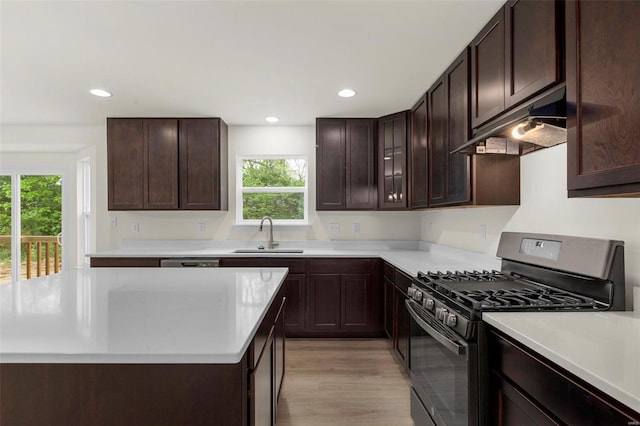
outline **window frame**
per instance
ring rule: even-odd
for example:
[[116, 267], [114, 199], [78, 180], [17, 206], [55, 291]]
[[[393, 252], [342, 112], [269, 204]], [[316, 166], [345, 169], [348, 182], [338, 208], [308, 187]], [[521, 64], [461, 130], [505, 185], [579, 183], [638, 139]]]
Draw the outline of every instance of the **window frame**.
[[[295, 193], [302, 193], [304, 206], [303, 219], [282, 219], [272, 218], [274, 225], [309, 225], [309, 160], [307, 155], [245, 155], [236, 155], [236, 225], [259, 225], [260, 220], [256, 219], [243, 219], [243, 193], [280, 193], [284, 192]], [[305, 161], [305, 187], [243, 187], [243, 169], [242, 165], [243, 161], [248, 159], [257, 160], [288, 160], [293, 159]]]

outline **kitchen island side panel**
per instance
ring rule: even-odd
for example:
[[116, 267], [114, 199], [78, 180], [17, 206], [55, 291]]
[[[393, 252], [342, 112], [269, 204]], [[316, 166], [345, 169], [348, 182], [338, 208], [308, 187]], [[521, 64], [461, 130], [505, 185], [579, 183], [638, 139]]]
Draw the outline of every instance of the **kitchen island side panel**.
[[114, 425], [118, 424], [141, 425], [210, 425], [231, 426], [247, 424], [247, 355], [239, 363], [233, 364], [43, 364], [8, 363], [0, 365], [0, 425]]

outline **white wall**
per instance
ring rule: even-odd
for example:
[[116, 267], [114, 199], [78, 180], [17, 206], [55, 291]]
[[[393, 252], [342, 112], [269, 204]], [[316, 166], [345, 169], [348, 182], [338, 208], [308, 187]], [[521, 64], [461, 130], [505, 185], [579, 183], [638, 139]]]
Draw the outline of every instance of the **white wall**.
[[[101, 223], [110, 224], [112, 217], [117, 219], [117, 228], [108, 224], [109, 236], [99, 235], [98, 240], [109, 241], [108, 245], [98, 244], [99, 248], [118, 248], [123, 240], [138, 239], [189, 239], [265, 241], [265, 233], [259, 233], [256, 226], [235, 226], [236, 155], [270, 155], [279, 154], [308, 156], [310, 226], [304, 227], [275, 227], [275, 238], [280, 241], [323, 240], [417, 240], [420, 227], [420, 214], [416, 212], [315, 212], [315, 126], [229, 126], [229, 208], [228, 212], [106, 212], [106, 205]], [[99, 196], [106, 199], [106, 156], [101, 160], [104, 166], [97, 191]], [[341, 233], [329, 233], [329, 223], [339, 223]], [[133, 222], [139, 223], [139, 232], [135, 233], [130, 230]], [[360, 223], [360, 233], [353, 233], [353, 223]], [[197, 223], [205, 223], [206, 232], [199, 232]]]
[[[640, 198], [567, 198], [566, 157], [566, 143], [526, 155], [521, 158], [521, 205], [517, 207], [495, 207], [423, 211], [421, 219], [421, 240], [429, 241], [489, 254], [496, 254], [499, 238], [501, 231], [515, 231], [571, 235], [621, 240], [625, 242], [625, 261], [628, 307], [631, 302], [632, 286], [640, 286]], [[480, 239], [480, 225], [486, 226], [486, 239]]]

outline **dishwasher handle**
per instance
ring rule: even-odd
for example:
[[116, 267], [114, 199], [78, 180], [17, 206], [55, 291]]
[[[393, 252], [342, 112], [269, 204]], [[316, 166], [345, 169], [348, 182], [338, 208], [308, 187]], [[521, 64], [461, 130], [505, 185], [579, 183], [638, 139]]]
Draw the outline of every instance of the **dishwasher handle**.
[[195, 268], [199, 268], [208, 267], [206, 268], [219, 267], [220, 265], [220, 259], [216, 258], [169, 258], [167, 259], [161, 259], [160, 266], [163, 267], [173, 267], [184, 268], [188, 267]]

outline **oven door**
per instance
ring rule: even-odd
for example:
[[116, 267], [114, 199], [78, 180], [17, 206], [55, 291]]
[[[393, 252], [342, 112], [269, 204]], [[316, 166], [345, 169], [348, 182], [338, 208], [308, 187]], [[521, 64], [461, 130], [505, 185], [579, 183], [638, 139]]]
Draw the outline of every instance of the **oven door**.
[[[465, 341], [450, 330], [416, 302], [409, 299], [405, 303], [411, 318], [409, 345], [409, 368], [412, 386], [418, 398], [412, 398], [412, 405], [422, 403], [422, 407], [412, 406], [412, 413], [428, 413], [435, 425], [478, 425], [477, 345]], [[418, 418], [413, 417], [417, 426], [428, 424]]]

